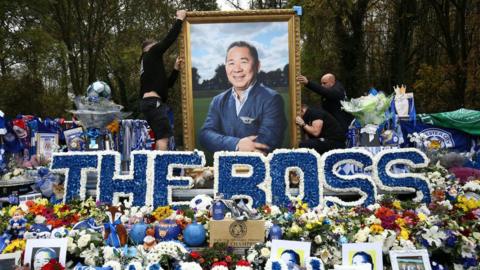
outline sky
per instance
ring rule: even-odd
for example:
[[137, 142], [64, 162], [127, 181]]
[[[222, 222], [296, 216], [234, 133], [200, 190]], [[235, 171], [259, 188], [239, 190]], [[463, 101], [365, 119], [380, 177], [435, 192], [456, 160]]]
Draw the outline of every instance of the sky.
[[[229, 4], [227, 0], [217, 0], [217, 5], [219, 6], [220, 10], [237, 10], [230, 4]], [[248, 1], [246, 0], [240, 0], [240, 6], [244, 9], [249, 9]], [[236, 0], [234, 0], [232, 1], [236, 2]]]
[[192, 66], [198, 68], [198, 73], [201, 77], [200, 82], [213, 77], [217, 66], [224, 63], [227, 48], [232, 42], [241, 40], [249, 42], [257, 48], [262, 71], [269, 72], [280, 68], [281, 70], [288, 62], [288, 22], [257, 22], [253, 23], [241, 22], [243, 23], [192, 24], [190, 30], [191, 44]]

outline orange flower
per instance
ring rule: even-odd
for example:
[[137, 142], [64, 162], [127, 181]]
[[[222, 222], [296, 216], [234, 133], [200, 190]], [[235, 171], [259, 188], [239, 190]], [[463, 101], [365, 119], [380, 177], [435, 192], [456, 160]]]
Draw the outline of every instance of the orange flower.
[[34, 214], [35, 215], [41, 215], [45, 209], [45, 206], [40, 204], [35, 204], [30, 207], [29, 208], [29, 212]]

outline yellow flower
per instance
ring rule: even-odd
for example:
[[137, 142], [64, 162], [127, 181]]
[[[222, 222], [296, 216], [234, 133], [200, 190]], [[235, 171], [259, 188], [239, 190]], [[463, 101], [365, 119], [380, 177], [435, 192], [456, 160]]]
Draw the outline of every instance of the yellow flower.
[[60, 209], [65, 205], [62, 203], [60, 204], [55, 204], [54, 207], [54, 213], [58, 215], [58, 214], [60, 211]]
[[418, 213], [417, 215], [420, 221], [425, 221], [427, 218], [427, 216], [423, 213]]
[[16, 206], [14, 206], [10, 208], [8, 212], [9, 216], [12, 217], [13, 217], [14, 214], [18, 207]]
[[4, 249], [3, 254], [10, 253], [17, 251], [22, 251], [25, 249], [26, 241], [27, 240], [21, 239], [15, 239]]
[[476, 208], [480, 207], [480, 201], [478, 201], [473, 198], [468, 199], [463, 195], [459, 196], [458, 195], [456, 206], [466, 212], [470, 210], [476, 209]]
[[398, 227], [404, 227], [406, 224], [405, 220], [402, 218], [397, 218], [395, 221], [396, 224], [400, 226]]
[[401, 202], [399, 200], [395, 200], [392, 205], [393, 205], [394, 208], [398, 210], [402, 210], [403, 208], [401, 206]]
[[313, 224], [311, 223], [307, 223], [306, 225], [306, 229], [309, 230], [311, 230], [313, 228]]
[[164, 219], [168, 217], [172, 214], [173, 210], [169, 207], [171, 206], [166, 206], [162, 207], [158, 207], [152, 214], [155, 218], [155, 219], [159, 221]]
[[471, 198], [467, 200], [466, 205], [466, 206], [471, 210], [478, 208], [479, 206], [480, 201], [477, 201], [473, 198]]
[[401, 228], [400, 234], [398, 236], [399, 239], [408, 240], [409, 238], [409, 234], [410, 234], [408, 230], [404, 228]]
[[293, 226], [289, 228], [289, 232], [293, 234], [298, 234], [302, 232], [302, 228], [295, 223], [292, 225]]
[[383, 232], [384, 230], [384, 229], [381, 225], [377, 224], [374, 224], [370, 226], [370, 229], [373, 234], [378, 234]]
[[45, 206], [48, 205], [49, 201], [47, 199], [43, 198], [39, 199], [36, 199], [35, 202], [37, 204]]

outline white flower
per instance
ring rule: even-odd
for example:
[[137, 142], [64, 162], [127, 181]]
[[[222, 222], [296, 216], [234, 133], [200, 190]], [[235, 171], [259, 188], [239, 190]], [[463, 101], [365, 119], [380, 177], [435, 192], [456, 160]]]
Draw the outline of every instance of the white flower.
[[251, 253], [247, 255], [247, 259], [251, 264], [255, 259], [255, 258], [258, 254], [258, 252], [256, 251], [252, 251]]
[[194, 262], [181, 262], [180, 265], [180, 270], [202, 270], [202, 268], [198, 263]]
[[265, 247], [261, 249], [260, 252], [261, 256], [266, 258], [267, 257], [271, 256], [270, 255], [270, 249]]
[[84, 258], [85, 259], [85, 263], [92, 266], [96, 265], [96, 261], [99, 257], [100, 254], [98, 249], [96, 248], [92, 248], [94, 249], [87, 249], [83, 251], [80, 253], [80, 257]]
[[103, 249], [103, 253], [105, 260], [111, 260], [115, 258], [114, 248], [110, 246], [104, 246]]
[[122, 270], [122, 264], [121, 266], [120, 262], [116, 261], [108, 261], [102, 266], [106, 267], [110, 267], [114, 270]]
[[366, 221], [364, 221], [366, 225], [379, 224], [381, 224], [381, 220], [376, 217], [375, 215], [373, 215], [369, 216], [369, 217], [364, 220]]
[[29, 208], [26, 204], [25, 202], [21, 202], [19, 206], [23, 212], [27, 213], [29, 212]]
[[453, 208], [453, 207], [450, 201], [449, 200], [446, 200], [439, 202], [439, 204], [445, 207], [449, 210], [452, 210]]
[[77, 230], [71, 230], [70, 232], [69, 230], [68, 236], [73, 237], [77, 236], [79, 233], [79, 231]]
[[85, 234], [83, 235], [79, 238], [77, 244], [78, 242], [78, 247], [81, 248], [82, 248], [86, 247], [89, 243], [91, 239], [91, 235], [89, 234]]
[[354, 239], [357, 242], [366, 242], [368, 238], [370, 232], [370, 228], [368, 227], [364, 227], [366, 228], [361, 229], [355, 234]]
[[346, 232], [343, 226], [344, 225], [335, 225], [332, 230], [333, 233], [337, 234], [344, 235]]
[[367, 208], [368, 209], [371, 211], [374, 211], [380, 208], [381, 207], [380, 204], [376, 203], [374, 204], [368, 205]]
[[78, 246], [74, 243], [74, 239], [71, 237], [67, 237], [67, 249], [69, 253], [73, 253], [77, 247]]
[[421, 236], [430, 244], [428, 245], [433, 245], [431, 244], [435, 243], [436, 247], [440, 247], [443, 240], [447, 238], [447, 236], [443, 231], [439, 230], [439, 227], [437, 226], [433, 226], [429, 229], [425, 229], [427, 228], [422, 229], [426, 232]]
[[476, 180], [478, 181], [471, 181], [465, 184], [462, 188], [464, 191], [468, 191], [466, 190], [477, 192], [475, 191], [480, 191], [480, 181]]
[[279, 207], [274, 205], [270, 207], [271, 212], [270, 215], [275, 216], [282, 214], [282, 213]]
[[316, 235], [314, 239], [314, 241], [317, 245], [318, 244], [322, 243], [322, 238], [320, 234], [318, 235]]
[[471, 241], [473, 240], [468, 238], [469, 237], [462, 236], [462, 242], [461, 251], [462, 257], [466, 258], [471, 257], [476, 257], [476, 253], [475, 250], [476, 246], [475, 241]]
[[473, 232], [472, 234], [473, 238], [477, 240], [478, 241], [480, 241], [480, 233], [478, 232]]

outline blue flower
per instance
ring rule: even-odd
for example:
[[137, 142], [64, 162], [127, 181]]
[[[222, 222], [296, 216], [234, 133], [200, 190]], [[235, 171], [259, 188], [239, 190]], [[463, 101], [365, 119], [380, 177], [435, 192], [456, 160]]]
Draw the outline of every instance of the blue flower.
[[478, 262], [476, 258], [470, 257], [466, 257], [468, 258], [463, 258], [463, 265], [464, 269], [468, 269], [469, 267], [473, 267], [478, 265]]

